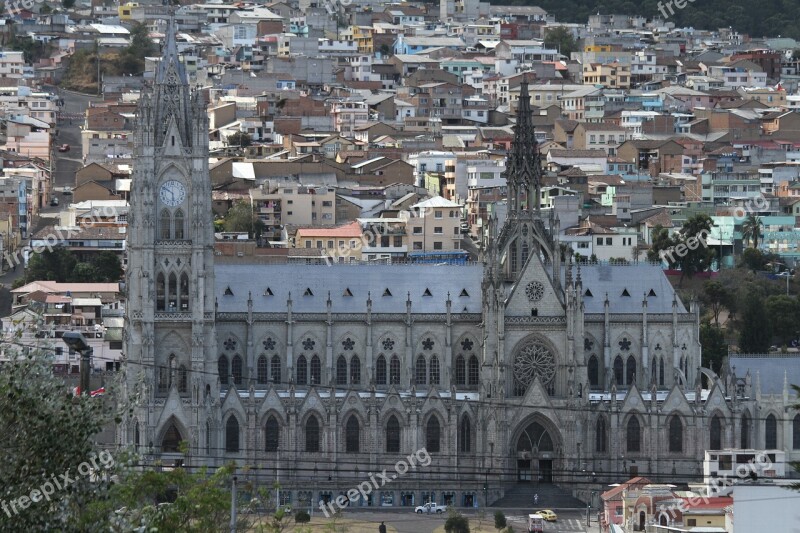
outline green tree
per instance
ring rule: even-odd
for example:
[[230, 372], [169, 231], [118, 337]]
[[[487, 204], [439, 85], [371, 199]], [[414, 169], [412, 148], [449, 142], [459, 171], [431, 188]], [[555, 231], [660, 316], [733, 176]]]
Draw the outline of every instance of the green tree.
[[240, 147], [245, 148], [251, 145], [252, 141], [250, 135], [245, 132], [237, 131], [227, 137], [228, 146], [235, 147]]
[[717, 372], [721, 370], [723, 358], [728, 355], [728, 346], [723, 331], [717, 326], [712, 325], [707, 320], [700, 324], [700, 341], [702, 349], [702, 366]]
[[91, 263], [81, 262], [76, 264], [76, 265], [68, 279], [69, 282], [86, 283], [95, 282], [98, 276], [98, 273], [95, 267]]
[[93, 255], [92, 264], [96, 271], [96, 276], [94, 281], [99, 282], [119, 282], [123, 275], [123, 271], [119, 255], [112, 251], [103, 251]]
[[703, 286], [703, 290], [702, 299], [711, 310], [714, 321], [716, 327], [719, 328], [719, 316], [723, 308], [727, 307], [732, 299], [731, 295], [721, 282], [713, 280], [707, 280]]
[[676, 241], [670, 234], [669, 230], [659, 225], [657, 225], [653, 230], [651, 235], [652, 243], [650, 250], [647, 253], [648, 260], [652, 262], [657, 262], [666, 261], [669, 267], [675, 266], [675, 262], [670, 260], [670, 256], [666, 256], [666, 252], [672, 249], [676, 245]]
[[742, 237], [745, 242], [750, 241], [754, 249], [758, 248], [758, 244], [763, 228], [763, 223], [760, 217], [752, 214], [747, 217], [742, 226]]
[[764, 270], [768, 261], [764, 253], [760, 250], [753, 248], [748, 248], [743, 251], [742, 258], [742, 265], [754, 272]]
[[551, 49], [555, 48], [563, 55], [569, 58], [571, 53], [577, 50], [577, 43], [571, 31], [563, 25], [547, 30], [544, 37], [544, 46]]
[[75, 0], [63, 0], [62, 3], [63, 7], [66, 9], [71, 9], [75, 4]]
[[150, 38], [146, 24], [136, 22], [130, 30], [129, 42], [131, 43], [126, 48], [122, 50], [116, 63], [116, 70], [121, 74], [125, 74], [138, 75], [144, 71], [144, 66], [145, 58], [156, 54], [156, 46]]
[[494, 522], [495, 528], [499, 530], [504, 529], [507, 525], [507, 521], [503, 511], [497, 510], [494, 515]]
[[65, 248], [57, 246], [46, 250], [38, 254], [32, 254], [29, 259], [26, 271], [26, 278], [27, 282], [38, 281], [51, 281], [64, 282], [69, 281], [77, 264], [77, 260], [71, 252]]
[[[92, 439], [114, 415], [99, 398], [75, 397], [62, 379], [53, 374], [51, 358], [47, 352], [34, 351], [26, 355], [13, 350], [13, 339], [6, 339], [6, 361], [0, 374], [0, 452], [0, 499], [6, 503], [16, 500], [13, 520], [8, 520], [5, 512], [0, 511], [0, 532], [37, 531], [77, 531], [83, 506], [87, 502], [105, 496], [110, 488], [102, 471], [96, 470], [99, 476], [96, 482], [77, 473], [80, 466], [94, 457], [99, 465], [112, 466], [114, 458], [104, 452], [98, 459], [99, 450]], [[64, 473], [76, 481], [60, 491], [57, 486], [46, 501], [28, 502], [27, 509], [20, 505], [20, 497], [31, 498], [34, 489], [47, 490], [53, 487], [52, 479], [63, 480]]]
[[469, 520], [462, 515], [454, 511], [451, 511], [445, 523], [445, 533], [470, 533]]
[[769, 350], [771, 337], [770, 328], [770, 324], [762, 296], [751, 291], [744, 301], [739, 339], [739, 347], [742, 353], [763, 353]]
[[264, 225], [263, 221], [256, 215], [250, 203], [246, 201], [239, 201], [230, 208], [225, 217], [223, 226], [225, 231], [230, 232], [247, 232], [251, 238], [259, 238], [263, 231]]
[[781, 344], [786, 345], [793, 339], [797, 337], [798, 325], [798, 303], [796, 298], [784, 295], [771, 295], [766, 300], [766, 307], [772, 329], [772, 333], [779, 338]]

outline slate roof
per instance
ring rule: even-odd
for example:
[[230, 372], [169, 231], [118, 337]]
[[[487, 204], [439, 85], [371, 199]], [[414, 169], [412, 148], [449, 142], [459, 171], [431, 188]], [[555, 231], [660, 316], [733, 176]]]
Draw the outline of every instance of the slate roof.
[[[329, 291], [334, 313], [365, 313], [368, 293], [372, 296], [373, 313], [405, 313], [410, 292], [413, 313], [445, 313], [448, 291], [452, 301], [452, 312], [461, 313], [466, 306], [468, 314], [482, 312], [481, 284], [483, 269], [481, 265], [435, 266], [429, 264], [413, 265], [283, 265], [219, 264], [215, 266], [216, 280], [216, 294], [219, 312], [244, 312], [247, 308], [248, 293], [252, 294], [254, 312], [285, 312], [290, 291], [293, 302], [293, 313], [325, 313]], [[265, 296], [268, 287], [272, 295]], [[428, 289], [430, 296], [422, 296]], [[469, 296], [461, 296], [464, 289]]]
[[[760, 384], [762, 394], [782, 394], [785, 376], [790, 384], [800, 384], [800, 357], [791, 353], [786, 355], [776, 354], [730, 354], [729, 359], [729, 365], [732, 370], [735, 366], [735, 373], [738, 378], [744, 377], [750, 371], [754, 391], [757, 377]], [[794, 393], [791, 388], [790, 394]]]
[[[641, 313], [641, 305], [644, 295], [648, 294], [648, 313], [671, 313], [674, 290], [660, 265], [640, 264], [633, 265], [581, 265], [581, 272], [584, 295], [585, 313], [604, 313], [604, 297], [608, 294], [611, 313]], [[678, 313], [686, 313], [686, 308], [678, 298]], [[623, 296], [625, 290], [631, 296]], [[592, 296], [585, 294], [588, 289]]]

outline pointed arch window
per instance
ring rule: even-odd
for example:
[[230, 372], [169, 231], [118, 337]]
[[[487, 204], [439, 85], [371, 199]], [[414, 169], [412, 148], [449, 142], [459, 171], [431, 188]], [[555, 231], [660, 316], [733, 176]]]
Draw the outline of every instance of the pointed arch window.
[[350, 362], [350, 383], [354, 385], [360, 384], [361, 378], [361, 367], [360, 358], [356, 355], [352, 355]]
[[800, 449], [800, 414], [798, 414], [793, 418], [792, 427], [792, 449]]
[[346, 453], [358, 453], [360, 450], [360, 425], [358, 419], [355, 415], [351, 415], [347, 422], [345, 430], [345, 449]]
[[426, 383], [427, 365], [424, 356], [419, 355], [416, 361], [415, 382], [416, 385], [423, 385]]
[[134, 427], [134, 446], [138, 451], [140, 444], [140, 430], [138, 421], [136, 421]]
[[304, 355], [300, 355], [297, 361], [296, 370], [296, 381], [298, 385], [307, 385], [308, 381], [308, 368], [307, 361]]
[[673, 453], [679, 453], [683, 451], [683, 427], [681, 419], [677, 415], [673, 415], [670, 419], [668, 429], [669, 451]]
[[626, 427], [626, 448], [628, 452], [640, 452], [641, 440], [641, 431], [639, 422], [636, 416], [631, 416]]
[[429, 383], [432, 385], [438, 385], [440, 382], [440, 369], [438, 357], [434, 354], [431, 358], [429, 372]]
[[741, 418], [740, 448], [745, 449], [750, 448], [750, 418], [748, 413], [744, 413]]
[[468, 385], [473, 386], [478, 385], [479, 381], [479, 362], [477, 356], [473, 355], [469, 357], [468, 380]]
[[765, 449], [777, 449], [777, 421], [776, 417], [772, 414], [767, 416], [765, 423]]
[[316, 453], [320, 451], [320, 426], [316, 416], [310, 416], [306, 422], [305, 427], [305, 451], [307, 452]]
[[173, 421], [169, 426], [162, 439], [161, 450], [164, 453], [179, 453], [180, 449], [180, 444], [183, 440], [180, 432]]
[[242, 358], [238, 355], [234, 355], [232, 359], [231, 366], [231, 372], [234, 384], [238, 385], [242, 384], [243, 378]]
[[178, 392], [182, 394], [188, 392], [188, 371], [185, 365], [180, 365], [178, 369], [178, 381], [177, 379], [178, 387]]
[[258, 359], [257, 366], [257, 384], [262, 385], [267, 384], [268, 380], [268, 366], [267, 359], [265, 355], [261, 355]]
[[347, 362], [346, 358], [342, 355], [340, 355], [337, 360], [336, 369], [336, 385], [347, 385]]
[[235, 416], [231, 415], [228, 419], [226, 425], [225, 451], [231, 453], [239, 452], [240, 446], [239, 423]]
[[617, 385], [623, 385], [624, 383], [623, 379], [624, 375], [624, 366], [623, 361], [621, 356], [617, 356], [614, 361], [614, 380]]
[[181, 312], [187, 312], [189, 309], [189, 279], [187, 273], [182, 273], [180, 277], [179, 298], [179, 308]]
[[599, 363], [598, 359], [595, 355], [591, 355], [588, 362], [588, 375], [590, 386], [595, 387], [599, 386]]
[[161, 240], [166, 240], [170, 239], [171, 229], [171, 218], [170, 213], [168, 209], [164, 208], [160, 214], [160, 220], [159, 224], [160, 228], [159, 232]]
[[710, 444], [709, 448], [712, 450], [722, 450], [722, 426], [721, 421], [719, 416], [716, 415], [712, 417], [710, 424]]
[[626, 384], [630, 386], [635, 383], [637, 366], [635, 358], [632, 355], [627, 358], [626, 369]]
[[311, 359], [310, 366], [310, 381], [311, 385], [319, 385], [321, 382], [321, 363], [319, 358], [317, 355], [313, 355]]
[[377, 385], [385, 385], [387, 379], [386, 370], [386, 360], [384, 356], [380, 355], [376, 362], [376, 375], [375, 380]]
[[457, 355], [455, 363], [455, 385], [466, 385], [466, 366], [465, 359], [463, 355]]
[[391, 415], [387, 422], [386, 429], [386, 453], [400, 453], [401, 434], [401, 430], [399, 422], [396, 417], [397, 416]]
[[467, 415], [463, 415], [461, 421], [459, 429], [459, 451], [463, 453], [471, 453], [471, 425], [469, 417]]
[[174, 216], [174, 239], [181, 240], [185, 239], [185, 219], [183, 211], [181, 209], [177, 209]]
[[165, 278], [163, 273], [158, 273], [157, 277], [156, 286], [156, 311], [165, 311], [166, 291]]
[[225, 385], [229, 385], [229, 369], [228, 360], [225, 355], [221, 355], [218, 360], [218, 373], [221, 384]]
[[605, 420], [602, 416], [598, 418], [596, 426], [596, 442], [595, 449], [597, 453], [605, 453], [607, 450], [607, 429]]
[[279, 355], [273, 355], [271, 359], [270, 367], [271, 378], [273, 384], [281, 384], [281, 361]]
[[178, 300], [177, 295], [178, 291], [177, 282], [177, 277], [175, 273], [170, 273], [168, 280], [169, 280], [168, 287], [168, 310], [175, 312], [178, 308]]
[[440, 425], [436, 416], [431, 416], [426, 425], [426, 450], [430, 453], [438, 453], [440, 450]]
[[277, 452], [279, 447], [280, 435], [280, 426], [275, 416], [271, 415], [267, 420], [265, 427], [265, 452]]
[[390, 385], [400, 385], [400, 361], [397, 355], [393, 355], [390, 361], [389, 375], [389, 379]]
[[659, 357], [659, 377], [658, 382], [659, 386], [664, 386], [665, 382], [665, 364], [664, 359], [663, 357]]

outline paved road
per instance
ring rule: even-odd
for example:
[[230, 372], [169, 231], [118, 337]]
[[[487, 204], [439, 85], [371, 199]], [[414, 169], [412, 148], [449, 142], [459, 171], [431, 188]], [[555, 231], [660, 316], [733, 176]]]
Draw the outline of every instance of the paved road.
[[[81, 127], [84, 120], [75, 118], [62, 118], [57, 122], [58, 135], [55, 140], [56, 145], [69, 144], [71, 148], [69, 152], [55, 152], [54, 165], [54, 185], [57, 189], [60, 202], [65, 200], [61, 191], [64, 186], [75, 187], [75, 172], [83, 167], [81, 144]], [[100, 99], [51, 87], [50, 90], [56, 90], [64, 102], [64, 106], [61, 110], [62, 114], [72, 117], [82, 116], [90, 102], [98, 102]]]

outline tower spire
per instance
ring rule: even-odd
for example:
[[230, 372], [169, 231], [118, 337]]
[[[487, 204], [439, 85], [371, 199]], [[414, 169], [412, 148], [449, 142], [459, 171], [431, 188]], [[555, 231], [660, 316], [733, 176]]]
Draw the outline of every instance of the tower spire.
[[525, 200], [525, 208], [531, 214], [534, 210], [538, 218], [539, 210], [539, 194], [541, 183], [541, 170], [538, 143], [535, 137], [535, 131], [532, 121], [532, 113], [528, 88], [527, 76], [523, 75], [520, 85], [520, 96], [518, 100], [516, 122], [511, 150], [508, 158], [507, 181], [509, 190], [510, 210], [514, 214], [519, 214], [523, 209], [522, 201]]

